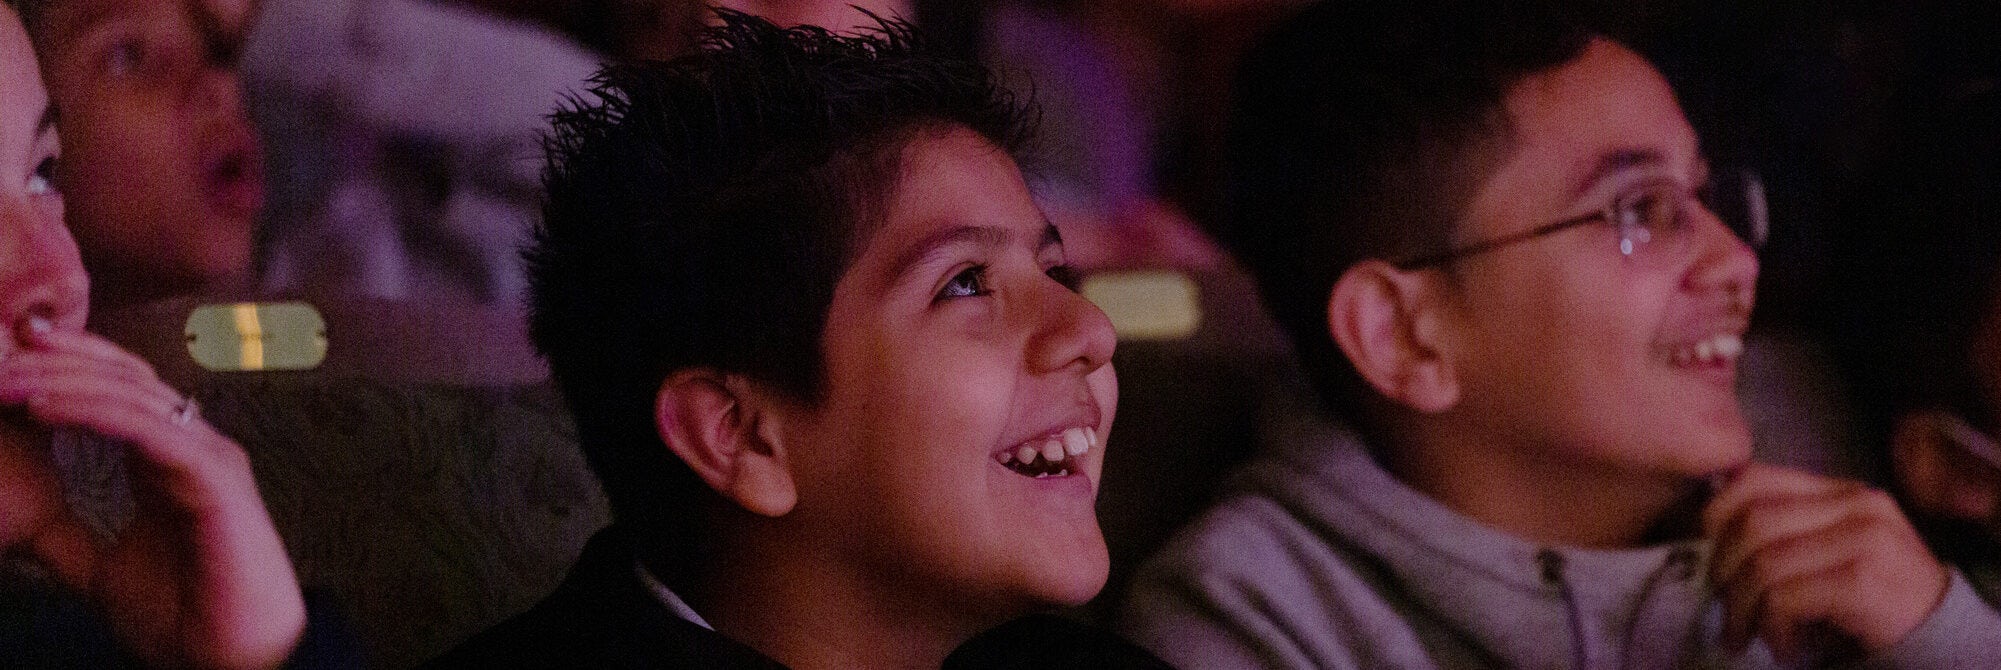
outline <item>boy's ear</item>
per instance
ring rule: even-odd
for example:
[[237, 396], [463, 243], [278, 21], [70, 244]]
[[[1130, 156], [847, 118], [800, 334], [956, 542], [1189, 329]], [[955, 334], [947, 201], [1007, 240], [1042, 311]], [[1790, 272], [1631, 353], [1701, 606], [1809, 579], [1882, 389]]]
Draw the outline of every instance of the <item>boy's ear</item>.
[[657, 395], [655, 409], [656, 427], [664, 444], [714, 490], [748, 511], [771, 518], [787, 514], [797, 502], [797, 490], [779, 431], [769, 424], [778, 421], [778, 413], [767, 410], [765, 396], [751, 380], [708, 368], [680, 370], [666, 377]]
[[1342, 274], [1330, 293], [1327, 309], [1329, 333], [1359, 374], [1380, 394], [1422, 413], [1444, 412], [1458, 403], [1460, 390], [1443, 331], [1444, 288], [1436, 277], [1421, 271], [1406, 271], [1378, 259], [1355, 264]]

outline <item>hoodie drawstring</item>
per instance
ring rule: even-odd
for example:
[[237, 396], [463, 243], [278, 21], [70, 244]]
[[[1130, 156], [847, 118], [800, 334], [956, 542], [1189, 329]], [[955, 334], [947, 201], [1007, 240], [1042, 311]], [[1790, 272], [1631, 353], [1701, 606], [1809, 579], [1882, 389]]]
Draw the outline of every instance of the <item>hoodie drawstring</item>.
[[1563, 576], [1564, 558], [1558, 553], [1548, 548], [1537, 553], [1537, 558], [1544, 581], [1556, 588], [1566, 607], [1570, 628], [1574, 658], [1574, 667], [1580, 670], [1587, 670], [1588, 661], [1584, 629], [1581, 610], [1574, 593]]

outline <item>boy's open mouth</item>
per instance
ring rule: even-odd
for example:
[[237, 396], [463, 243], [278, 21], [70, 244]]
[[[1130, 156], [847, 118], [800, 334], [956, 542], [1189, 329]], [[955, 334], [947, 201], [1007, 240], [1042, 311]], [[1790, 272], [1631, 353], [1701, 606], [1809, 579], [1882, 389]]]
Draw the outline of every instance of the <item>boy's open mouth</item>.
[[261, 165], [257, 158], [247, 150], [224, 152], [209, 162], [206, 171], [205, 192], [211, 205], [232, 216], [250, 217], [256, 215], [263, 205], [264, 185]]
[[1724, 332], [1692, 342], [1683, 343], [1670, 349], [1667, 354], [1673, 364], [1686, 367], [1726, 365], [1735, 361], [1743, 352], [1743, 342], [1741, 336], [1733, 332]]
[[1095, 427], [1071, 427], [1042, 437], [1029, 440], [998, 453], [994, 457], [1002, 466], [1022, 476], [1036, 478], [1059, 477], [1077, 473], [1076, 458], [1099, 446]]

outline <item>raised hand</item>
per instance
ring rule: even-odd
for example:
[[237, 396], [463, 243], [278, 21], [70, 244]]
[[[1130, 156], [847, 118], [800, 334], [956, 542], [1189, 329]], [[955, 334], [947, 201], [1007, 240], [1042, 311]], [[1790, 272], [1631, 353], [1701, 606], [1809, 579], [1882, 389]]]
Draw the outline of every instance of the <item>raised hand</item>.
[[[161, 382], [145, 362], [92, 334], [54, 329], [46, 320], [32, 318], [16, 337], [23, 343], [0, 360], [0, 406], [9, 410], [0, 424], [0, 550], [28, 555], [48, 568], [66, 585], [88, 595], [110, 619], [118, 635], [141, 660], [160, 667], [269, 668], [283, 663], [304, 630], [305, 609], [293, 569], [261, 500], [244, 450], [201, 420], [191, 401]], [[66, 507], [48, 451], [48, 433], [52, 427], [90, 431], [128, 445], [128, 466], [136, 511], [131, 523], [107, 543], [95, 536]]]
[[1939, 604], [1948, 585], [1949, 572], [1926, 548], [1890, 495], [1859, 483], [1754, 463], [1732, 477], [1703, 512], [1704, 533], [1716, 544], [1709, 575], [1725, 605], [1725, 642], [1739, 647], [1755, 636], [1761, 638], [1783, 659], [1816, 652], [1830, 631], [1871, 655], [1889, 649], [1922, 623]]

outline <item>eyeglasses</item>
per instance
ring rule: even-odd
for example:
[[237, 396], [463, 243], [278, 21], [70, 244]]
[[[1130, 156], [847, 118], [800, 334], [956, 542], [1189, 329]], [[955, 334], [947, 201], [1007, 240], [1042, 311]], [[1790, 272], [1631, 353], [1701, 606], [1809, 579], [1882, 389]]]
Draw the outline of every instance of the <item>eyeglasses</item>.
[[1408, 270], [1440, 265], [1581, 226], [1602, 223], [1612, 226], [1618, 233], [1620, 254], [1630, 259], [1647, 247], [1679, 249], [1689, 236], [1691, 207], [1700, 206], [1719, 217], [1733, 232], [1755, 250], [1761, 248], [1769, 235], [1769, 211], [1762, 179], [1754, 171], [1744, 170], [1718, 174], [1692, 195], [1680, 183], [1670, 180], [1653, 181], [1622, 193], [1602, 210], [1508, 235], [1396, 263], [1397, 267]]

